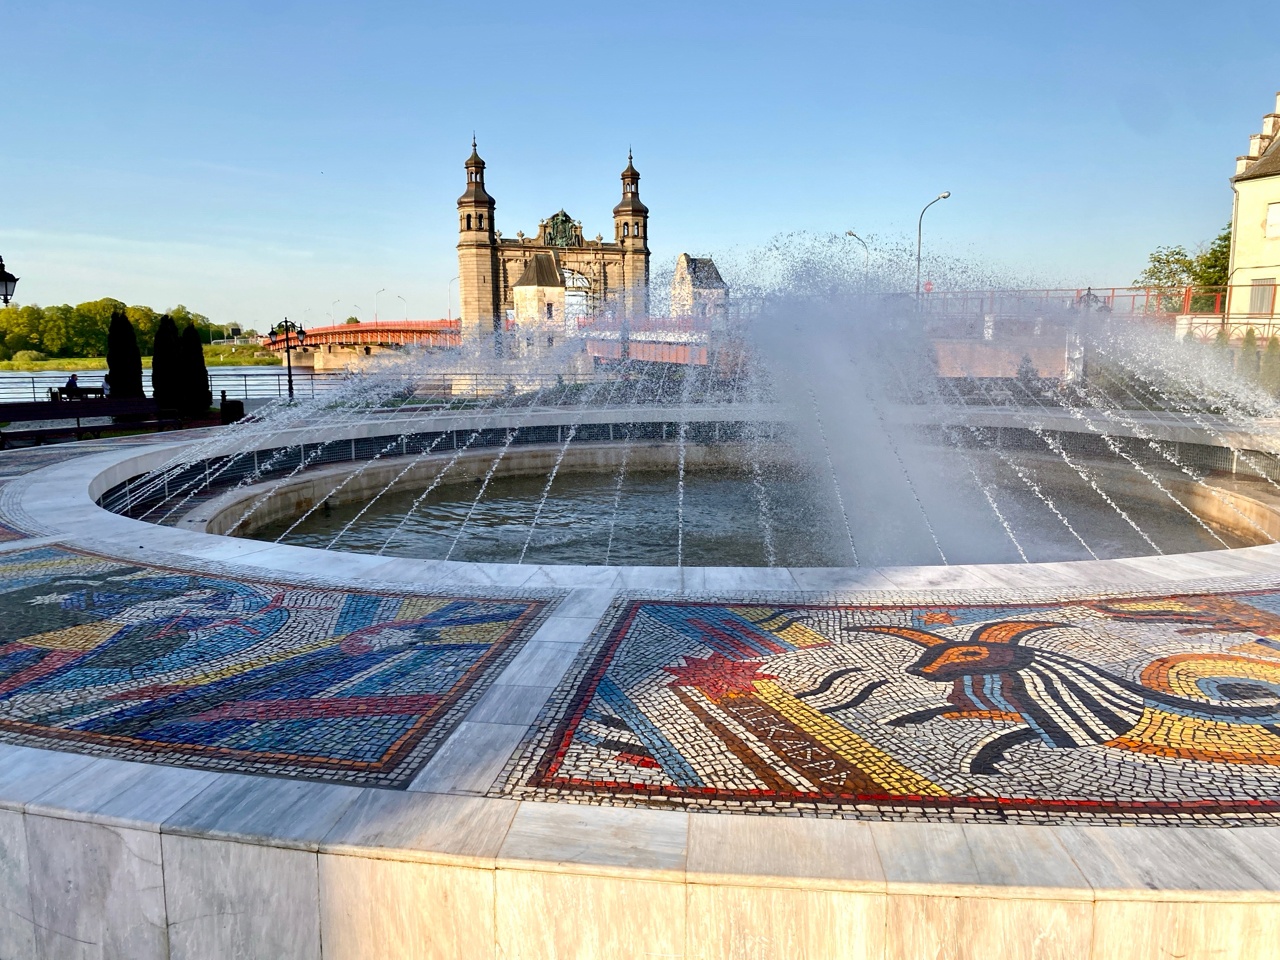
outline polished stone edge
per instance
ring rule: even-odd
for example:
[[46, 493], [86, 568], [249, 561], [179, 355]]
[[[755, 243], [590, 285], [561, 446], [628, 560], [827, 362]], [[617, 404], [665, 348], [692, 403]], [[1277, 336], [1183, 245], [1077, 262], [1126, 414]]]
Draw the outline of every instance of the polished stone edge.
[[23, 747], [0, 746], [0, 810], [28, 816], [179, 837], [313, 853], [481, 869], [709, 885], [1007, 900], [1280, 903], [1280, 827], [1206, 828], [985, 825], [772, 817], [518, 801], [456, 794], [394, 791], [154, 766]]
[[125, 477], [160, 465], [184, 445], [174, 444], [95, 453], [35, 470], [0, 487], [0, 508], [24, 528], [110, 558], [324, 587], [337, 586], [429, 593], [464, 590], [554, 590], [588, 586], [704, 600], [776, 597], [847, 599], [862, 602], [960, 602], [977, 595], [985, 601], [1060, 599], [1087, 596], [1256, 589], [1280, 581], [1280, 545], [1121, 560], [931, 567], [843, 568], [587, 567], [564, 565], [480, 564], [341, 554], [307, 548], [248, 541], [165, 527], [112, 514], [98, 507], [93, 497]]

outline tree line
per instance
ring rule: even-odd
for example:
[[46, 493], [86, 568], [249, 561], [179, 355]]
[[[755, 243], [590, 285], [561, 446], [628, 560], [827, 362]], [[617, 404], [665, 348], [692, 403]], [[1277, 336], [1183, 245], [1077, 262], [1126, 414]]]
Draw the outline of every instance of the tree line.
[[[204, 357], [202, 336], [195, 322], [188, 322], [180, 332], [175, 318], [169, 313], [159, 317], [150, 345], [153, 397], [161, 411], [176, 411], [189, 418], [206, 415], [212, 405], [212, 394]], [[144, 398], [139, 331], [135, 329], [125, 309], [116, 309], [109, 319], [105, 346], [111, 399]]]
[[223, 328], [212, 324], [207, 317], [179, 305], [162, 314], [147, 306], [130, 306], [111, 297], [74, 305], [45, 306], [12, 304], [0, 309], [0, 360], [11, 360], [20, 352], [28, 352], [27, 359], [40, 359], [29, 354], [34, 353], [50, 358], [72, 358], [101, 357], [107, 353], [109, 329], [116, 313], [123, 313], [133, 329], [139, 350], [145, 355], [150, 355], [163, 317], [168, 315], [176, 325], [194, 327], [200, 340], [205, 343], [223, 335]]

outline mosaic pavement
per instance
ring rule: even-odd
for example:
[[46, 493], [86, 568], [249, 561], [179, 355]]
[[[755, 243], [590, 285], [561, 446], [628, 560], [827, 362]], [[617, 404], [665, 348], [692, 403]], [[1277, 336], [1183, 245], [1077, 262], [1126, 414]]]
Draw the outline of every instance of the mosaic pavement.
[[134, 565], [55, 547], [16, 550], [0, 556], [0, 741], [122, 758], [391, 787], [405, 786], [538, 625], [548, 606], [544, 600], [385, 595], [218, 578]]
[[1280, 810], [1280, 591], [979, 606], [766, 605], [629, 600], [617, 605], [549, 702], [494, 793], [530, 799], [721, 808], [740, 811], [905, 819], [1175, 821], [1194, 815], [1203, 824], [1273, 818]]

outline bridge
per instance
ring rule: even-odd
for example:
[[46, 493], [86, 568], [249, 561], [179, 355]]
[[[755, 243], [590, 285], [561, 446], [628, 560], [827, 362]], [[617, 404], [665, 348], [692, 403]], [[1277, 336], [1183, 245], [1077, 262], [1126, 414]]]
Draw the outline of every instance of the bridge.
[[[1225, 329], [1230, 340], [1239, 340], [1250, 327], [1263, 345], [1271, 335], [1280, 335], [1280, 311], [1275, 286], [1248, 285], [1213, 287], [1144, 288], [1140, 287], [958, 290], [926, 290], [917, 306], [931, 335], [945, 339], [996, 341], [1040, 334], [1040, 320], [1057, 324], [1073, 315], [1091, 313], [1167, 326], [1171, 335], [1211, 340]], [[735, 318], [694, 317], [620, 319], [612, 317], [584, 317], [575, 321], [588, 354], [599, 359], [703, 365], [713, 361], [716, 341], [736, 323]], [[462, 345], [461, 322], [456, 318], [343, 324], [313, 328], [305, 333], [305, 347], [350, 350], [396, 349], [407, 346], [446, 348]], [[277, 352], [298, 344], [294, 337], [261, 340], [264, 347]], [[904, 295], [887, 297], [894, 302], [909, 305], [911, 297]]]

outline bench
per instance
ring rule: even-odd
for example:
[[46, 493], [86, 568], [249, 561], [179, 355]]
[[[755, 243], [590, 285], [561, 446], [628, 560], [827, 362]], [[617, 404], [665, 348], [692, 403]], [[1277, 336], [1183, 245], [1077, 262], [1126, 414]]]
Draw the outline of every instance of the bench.
[[48, 389], [49, 397], [52, 402], [66, 402], [84, 400], [91, 398], [105, 399], [105, 388], [101, 386], [85, 386], [71, 389], [65, 387]]
[[[0, 404], [0, 423], [26, 423], [42, 421], [76, 421], [51, 426], [16, 430], [0, 429], [0, 450], [12, 443], [40, 443], [63, 439], [82, 439], [87, 436], [98, 437], [105, 431], [123, 426], [128, 429], [152, 429], [161, 430], [180, 427], [182, 422], [170, 411], [161, 412], [154, 400], [144, 398], [119, 400], [107, 398], [81, 404], [56, 401]], [[89, 425], [82, 424], [82, 418], [107, 418], [125, 421], [121, 423]]]

